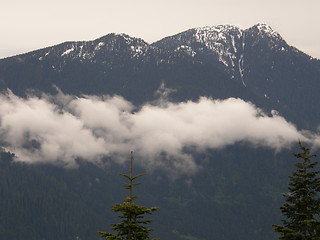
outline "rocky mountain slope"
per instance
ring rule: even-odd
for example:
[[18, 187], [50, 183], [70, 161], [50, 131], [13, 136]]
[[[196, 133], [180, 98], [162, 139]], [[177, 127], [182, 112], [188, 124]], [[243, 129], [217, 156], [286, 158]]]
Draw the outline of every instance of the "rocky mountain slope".
[[264, 97], [286, 109], [291, 108], [293, 116], [296, 109], [299, 113], [310, 120], [308, 127], [315, 126], [320, 116], [318, 114], [316, 110], [319, 106], [314, 106], [319, 87], [319, 60], [314, 59], [295, 48], [288, 45], [278, 32], [273, 31], [271, 27], [264, 24], [258, 24], [250, 28], [243, 30], [233, 26], [225, 25], [192, 29], [187, 31], [158, 41], [154, 45], [167, 50], [175, 52], [184, 52], [190, 55], [199, 62], [206, 63], [213, 63], [229, 75], [230, 78], [242, 83], [246, 87], [250, 89], [260, 97]]

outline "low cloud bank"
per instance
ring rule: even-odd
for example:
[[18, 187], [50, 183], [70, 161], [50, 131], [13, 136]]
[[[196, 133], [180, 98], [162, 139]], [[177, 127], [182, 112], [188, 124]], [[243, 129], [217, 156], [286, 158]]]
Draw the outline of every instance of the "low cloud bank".
[[319, 144], [319, 137], [308, 133], [299, 131], [290, 123], [276, 113], [267, 115], [253, 105], [240, 99], [232, 98], [224, 100], [215, 100], [203, 97], [196, 102], [191, 101], [179, 103], [164, 102], [159, 106], [147, 104], [138, 109], [120, 96], [90, 96], [74, 97], [60, 93], [54, 96], [44, 95], [40, 97], [31, 96], [25, 99], [9, 93], [0, 95], [0, 131], [2, 144], [5, 149], [16, 154], [18, 160], [29, 163], [51, 163], [69, 167], [76, 166], [78, 158], [99, 164], [106, 158], [116, 162], [124, 162], [128, 157], [129, 153], [132, 149], [137, 156], [137, 161], [147, 167], [160, 167], [187, 172], [195, 171], [198, 167], [192, 156], [184, 150], [191, 147], [197, 151], [219, 148], [239, 142], [246, 142], [255, 146], [263, 146], [278, 150], [289, 147], [299, 139]]

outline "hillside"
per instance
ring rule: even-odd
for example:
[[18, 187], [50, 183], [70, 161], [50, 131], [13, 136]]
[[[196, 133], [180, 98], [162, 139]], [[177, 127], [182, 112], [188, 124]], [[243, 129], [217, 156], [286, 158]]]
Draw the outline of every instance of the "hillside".
[[127, 162], [130, 150], [134, 150], [137, 158], [135, 171], [147, 173], [136, 193], [141, 204], [160, 207], [160, 211], [153, 217], [154, 236], [165, 240], [174, 239], [265, 240], [276, 239], [271, 225], [279, 221], [283, 193], [287, 188], [288, 177], [293, 169], [295, 144], [299, 137], [307, 141], [319, 139], [316, 132], [319, 122], [320, 61], [287, 44], [281, 35], [265, 24], [258, 24], [247, 29], [226, 25], [191, 29], [149, 44], [141, 39], [122, 34], [109, 34], [93, 41], [69, 42], [0, 60], [0, 88], [2, 92], [0, 108], [0, 132], [2, 137], [1, 174], [0, 188], [1, 200], [0, 239], [25, 240], [82, 239], [98, 239], [96, 231], [109, 229], [108, 224], [118, 221], [109, 208], [126, 197], [118, 173], [128, 173]]

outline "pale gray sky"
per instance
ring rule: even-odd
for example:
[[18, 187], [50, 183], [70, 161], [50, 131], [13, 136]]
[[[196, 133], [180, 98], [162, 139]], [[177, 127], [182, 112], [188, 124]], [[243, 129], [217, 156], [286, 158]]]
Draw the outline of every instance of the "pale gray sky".
[[165, 37], [194, 27], [211, 26], [222, 24], [232, 24], [244, 29], [258, 23], [266, 23], [281, 34], [287, 42], [313, 57], [320, 58], [320, 0], [230, 0], [226, 1], [218, 0], [97, 0], [0, 0], [0, 58], [27, 52], [68, 41], [92, 40], [112, 32], [121, 33], [126, 33], [134, 37], [140, 37], [150, 43]]

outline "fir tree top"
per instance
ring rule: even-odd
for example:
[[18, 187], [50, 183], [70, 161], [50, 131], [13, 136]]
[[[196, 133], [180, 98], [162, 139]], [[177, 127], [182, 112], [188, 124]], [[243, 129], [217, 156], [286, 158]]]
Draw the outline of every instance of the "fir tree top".
[[138, 198], [133, 195], [133, 187], [142, 184], [140, 183], [134, 183], [134, 180], [144, 175], [144, 174], [133, 176], [132, 172], [133, 164], [133, 152], [131, 152], [130, 165], [130, 175], [123, 174], [119, 174], [126, 178], [130, 182], [124, 184], [124, 188], [129, 190], [129, 195], [122, 203], [112, 206], [112, 210], [115, 212], [119, 212], [122, 214], [117, 217], [121, 219], [120, 223], [112, 224], [111, 223], [112, 229], [117, 233], [113, 234], [108, 232], [97, 232], [101, 237], [108, 240], [147, 240], [151, 239], [148, 234], [153, 230], [145, 226], [145, 225], [151, 222], [150, 220], [144, 220], [144, 214], [151, 214], [159, 209], [156, 207], [149, 208], [142, 206], [137, 205], [134, 200]]
[[286, 218], [281, 221], [283, 225], [273, 225], [276, 233], [280, 234], [280, 239], [285, 240], [320, 240], [320, 224], [319, 220], [320, 208], [320, 197], [319, 199], [320, 184], [319, 171], [314, 170], [318, 163], [319, 162], [311, 160], [317, 155], [310, 153], [310, 149], [304, 146], [299, 142], [300, 153], [294, 154], [295, 157], [302, 161], [295, 164], [297, 170], [289, 177], [290, 183], [289, 181], [288, 193], [284, 195], [285, 199], [285, 203], [280, 208], [282, 213]]

